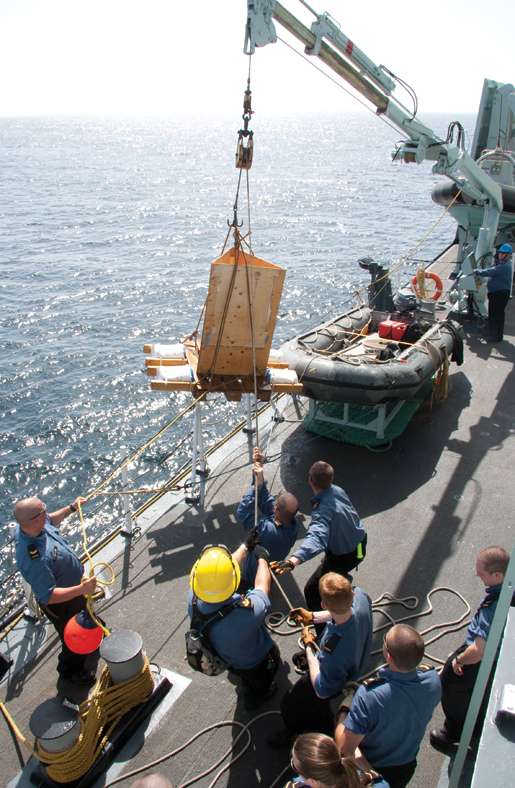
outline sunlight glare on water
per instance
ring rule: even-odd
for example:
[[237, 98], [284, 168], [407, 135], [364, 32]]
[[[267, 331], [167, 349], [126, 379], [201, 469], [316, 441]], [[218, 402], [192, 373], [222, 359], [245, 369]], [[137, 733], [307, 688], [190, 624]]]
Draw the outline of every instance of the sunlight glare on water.
[[[190, 401], [187, 396], [151, 392], [144, 372], [142, 344], [153, 341], [174, 341], [195, 328], [206, 293], [210, 261], [220, 253], [232, 212], [237, 177], [234, 154], [238, 120], [198, 124], [168, 120], [70, 119], [0, 119], [0, 160], [3, 178], [0, 187], [0, 282], [2, 350], [0, 377], [1, 521], [9, 523], [15, 499], [36, 493], [44, 497], [50, 511], [91, 490], [119, 462]], [[408, 252], [442, 212], [429, 198], [434, 179], [427, 164], [421, 167], [392, 164], [390, 154], [397, 135], [372, 116], [337, 114], [276, 119], [254, 116], [255, 152], [250, 178], [254, 253], [288, 268], [274, 345], [329, 316], [346, 310], [357, 288], [367, 285], [367, 277], [355, 263], [364, 254], [389, 264]], [[187, 460], [191, 417], [146, 450], [137, 469], [140, 484], [157, 485]], [[241, 410], [218, 399], [210, 405], [206, 423], [206, 439], [212, 442], [243, 416]], [[116, 498], [90, 504], [91, 535], [100, 536], [121, 506]], [[447, 217], [417, 253], [418, 258], [429, 259], [454, 238], [454, 225]], [[437, 116], [425, 120], [443, 134], [451, 117]], [[3, 542], [3, 577], [12, 569], [10, 544]], [[244, 189], [240, 195], [240, 219], [247, 219]], [[72, 541], [78, 539], [76, 518], [71, 522]]]

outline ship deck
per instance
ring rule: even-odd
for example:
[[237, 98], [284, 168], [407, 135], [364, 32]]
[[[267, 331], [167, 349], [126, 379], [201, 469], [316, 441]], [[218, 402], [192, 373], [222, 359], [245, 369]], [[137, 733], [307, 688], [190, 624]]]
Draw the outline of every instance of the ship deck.
[[[308, 467], [318, 459], [325, 459], [336, 468], [336, 482], [345, 488], [365, 522], [368, 534], [368, 555], [353, 579], [375, 599], [386, 591], [397, 597], [418, 596], [420, 612], [427, 607], [426, 597], [434, 587], [450, 586], [460, 592], [474, 609], [484, 590], [474, 571], [475, 554], [482, 547], [497, 543], [512, 548], [515, 487], [509, 480], [512, 472], [515, 417], [515, 312], [512, 301], [507, 311], [506, 339], [500, 344], [485, 344], [478, 324], [465, 322], [465, 363], [461, 368], [451, 364], [449, 398], [430, 412], [419, 412], [388, 451], [380, 452], [341, 444], [305, 432], [291, 403], [286, 410], [287, 421], [272, 423], [270, 408], [261, 416], [261, 435], [267, 451], [266, 475], [273, 492], [286, 488], [299, 496], [304, 530], [309, 521]], [[289, 659], [296, 648], [296, 637], [277, 638], [284, 661], [278, 677], [279, 694], [253, 714], [245, 711], [227, 674], [212, 678], [193, 672], [184, 660], [184, 633], [187, 627], [188, 573], [203, 545], [222, 542], [233, 548], [240, 542], [242, 531], [235, 518], [236, 506], [250, 479], [250, 438], [241, 431], [210, 456], [204, 511], [183, 504], [173, 492], [163, 497], [140, 517], [141, 536], [130, 544], [121, 538], [111, 546], [117, 578], [114, 594], [99, 607], [111, 629], [135, 629], [141, 633], [149, 660], [190, 680], [172, 706], [163, 702], [161, 719], [123, 771], [140, 766], [179, 746], [201, 729], [223, 719], [245, 723], [258, 714], [278, 708], [280, 695], [296, 678]], [[28, 734], [29, 715], [42, 700], [55, 695], [57, 642], [52, 630], [22, 621], [8, 636], [8, 645], [17, 662], [2, 686], [2, 694], [19, 727]], [[264, 740], [279, 724], [279, 716], [267, 716], [253, 724], [251, 745], [244, 754], [219, 780], [217, 786], [270, 786], [289, 761], [289, 751], [271, 751]], [[208, 767], [229, 748], [239, 729], [226, 727], [207, 733], [179, 755], [157, 767], [177, 787]], [[430, 748], [425, 736], [412, 788], [435, 788], [446, 771], [448, 760]], [[463, 604], [449, 591], [440, 591], [432, 597], [434, 612], [411, 621], [419, 629], [454, 619], [463, 613]], [[28, 785], [27, 770], [22, 777], [14, 748], [5, 736], [0, 761], [8, 785]], [[293, 604], [302, 604], [302, 588], [316, 562], [303, 565], [281, 582]], [[443, 659], [463, 639], [463, 630], [448, 634], [428, 648], [431, 654]], [[122, 772], [122, 766], [115, 766], [94, 785], [102, 786]], [[285, 602], [275, 587], [272, 594], [273, 609], [285, 611]], [[408, 613], [393, 605], [388, 609], [396, 619]], [[441, 723], [441, 709], [436, 709], [433, 724]], [[196, 784], [208, 786], [214, 773]], [[381, 646], [382, 632], [376, 636], [375, 649]]]

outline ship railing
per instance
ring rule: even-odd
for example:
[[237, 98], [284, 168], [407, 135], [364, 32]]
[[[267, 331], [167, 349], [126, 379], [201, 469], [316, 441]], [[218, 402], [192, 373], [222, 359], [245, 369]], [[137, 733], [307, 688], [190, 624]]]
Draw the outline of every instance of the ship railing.
[[[94, 492], [99, 490], [92, 512], [89, 504], [83, 509], [86, 528], [96, 525], [96, 539], [87, 547], [92, 557], [119, 535], [136, 541], [139, 536], [138, 519], [146, 509], [168, 492], [176, 491], [182, 493], [187, 502], [201, 504], [202, 471], [206, 474], [208, 455], [233, 434], [241, 430], [247, 432], [251, 441], [256, 410], [254, 396], [250, 394], [242, 397], [241, 409], [233, 419], [234, 428], [228, 434], [207, 446], [208, 437], [219, 424], [229, 425], [227, 413], [214, 418], [206, 418], [205, 408], [201, 418], [198, 406], [186, 409], [185, 417], [191, 414], [193, 423], [174, 444], [172, 451], [165, 451], [162, 443], [169, 427], [177, 423], [174, 418], [143, 444], [121, 459], [112, 471], [100, 480], [94, 480]], [[0, 547], [2, 578], [0, 582], [1, 596], [0, 607], [0, 638], [23, 617], [36, 621], [42, 620], [43, 616], [28, 584], [23, 580], [16, 566], [14, 531], [16, 525], [13, 521], [5, 531], [8, 536]], [[82, 544], [78, 517], [61, 525], [61, 530], [72, 546], [79, 552]], [[152, 445], [161, 453], [158, 461], [141, 471], [148, 458], [142, 457], [143, 450]], [[155, 485], [157, 475], [163, 480], [160, 487], [150, 487], [146, 492], [138, 492], [149, 480]], [[121, 480], [114, 492], [105, 489], [116, 476]], [[275, 400], [281, 397], [277, 395], [272, 403], [275, 415], [277, 411]], [[156, 472], [156, 466], [166, 468], [165, 473]], [[83, 553], [80, 560], [87, 561]]]

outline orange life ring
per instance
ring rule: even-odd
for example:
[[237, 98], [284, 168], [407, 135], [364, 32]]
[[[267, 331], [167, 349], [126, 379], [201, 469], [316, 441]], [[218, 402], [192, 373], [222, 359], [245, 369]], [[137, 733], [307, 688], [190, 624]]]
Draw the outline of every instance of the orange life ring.
[[[438, 301], [443, 291], [443, 286], [441, 278], [437, 274], [432, 272], [428, 272], [424, 271], [424, 278], [432, 280], [435, 284], [435, 289], [433, 293], [427, 297], [435, 301]], [[417, 287], [417, 276], [416, 274], [411, 278], [411, 283], [414, 291], [417, 296], [420, 297]]]

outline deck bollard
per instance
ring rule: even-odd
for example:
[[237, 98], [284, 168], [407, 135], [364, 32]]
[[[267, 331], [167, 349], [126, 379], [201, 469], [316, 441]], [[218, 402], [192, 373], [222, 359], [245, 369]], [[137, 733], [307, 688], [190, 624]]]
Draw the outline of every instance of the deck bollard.
[[29, 727], [42, 749], [53, 754], [69, 750], [75, 743], [79, 737], [81, 730], [78, 709], [63, 705], [60, 699], [56, 697], [47, 700], [36, 707], [29, 720]]
[[141, 636], [136, 632], [129, 630], [119, 630], [104, 639], [100, 647], [100, 655], [107, 664], [113, 684], [122, 683], [134, 678], [142, 671], [144, 664], [143, 642]]

